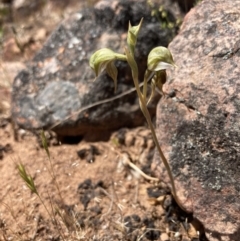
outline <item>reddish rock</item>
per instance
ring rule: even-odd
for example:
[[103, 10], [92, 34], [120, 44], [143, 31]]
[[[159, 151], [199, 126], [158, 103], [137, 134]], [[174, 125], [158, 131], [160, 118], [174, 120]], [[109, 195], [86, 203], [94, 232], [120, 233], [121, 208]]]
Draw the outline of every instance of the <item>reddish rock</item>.
[[[157, 110], [157, 132], [160, 143], [172, 168], [173, 173], [176, 179], [176, 186], [182, 202], [186, 209], [193, 212], [195, 217], [202, 222], [205, 228], [207, 238], [211, 241], [219, 240], [224, 241], [240, 241], [240, 102], [240, 42], [239, 38], [240, 28], [240, 1], [233, 1], [213, 0], [211, 1], [203, 1], [187, 14], [179, 34], [171, 43], [169, 47], [173, 55], [178, 68], [170, 73], [168, 82], [164, 87], [167, 96], [159, 102]], [[160, 179], [167, 180], [166, 172], [161, 163], [158, 155], [156, 153], [153, 168]]]

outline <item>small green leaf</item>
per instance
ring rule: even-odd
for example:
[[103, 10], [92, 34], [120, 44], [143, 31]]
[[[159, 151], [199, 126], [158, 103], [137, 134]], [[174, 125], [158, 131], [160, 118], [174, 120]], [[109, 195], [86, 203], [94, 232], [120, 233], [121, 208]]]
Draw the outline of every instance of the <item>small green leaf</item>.
[[117, 66], [115, 66], [113, 61], [109, 62], [106, 68], [106, 70], [109, 76], [113, 79], [114, 83], [114, 91], [116, 94], [117, 86], [117, 77], [118, 71], [116, 67]]
[[157, 71], [153, 77], [151, 81], [151, 94], [147, 102], [147, 106], [153, 98], [154, 97], [156, 86], [164, 95], [162, 88], [165, 83], [166, 83], [167, 77], [166, 70], [159, 70], [161, 71]]
[[151, 51], [148, 56], [148, 60], [147, 62], [148, 66], [148, 70], [153, 71], [157, 71], [172, 68], [170, 67], [175, 67], [175, 66], [171, 52], [166, 48], [161, 46], [162, 47], [157, 47], [151, 50]]
[[150, 103], [154, 96], [155, 92], [156, 85], [154, 79], [154, 77], [151, 82], [151, 93], [149, 98], [147, 102], [147, 105]]

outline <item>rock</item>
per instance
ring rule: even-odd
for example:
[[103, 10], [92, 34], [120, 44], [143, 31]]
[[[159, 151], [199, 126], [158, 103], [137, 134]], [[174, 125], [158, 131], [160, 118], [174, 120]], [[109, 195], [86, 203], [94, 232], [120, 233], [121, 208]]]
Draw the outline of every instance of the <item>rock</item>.
[[44, 40], [47, 35], [47, 30], [45, 28], [41, 28], [35, 33], [37, 34], [33, 37], [34, 41], [40, 41]]
[[[107, 47], [123, 54], [129, 21], [134, 25], [138, 24], [141, 18], [144, 17], [144, 22], [140, 33], [136, 50], [136, 57], [139, 63], [140, 77], [142, 77], [145, 70], [145, 62], [148, 54], [152, 48], [159, 45], [166, 46], [173, 36], [173, 30], [159, 29], [159, 20], [152, 16], [145, 1], [105, 1], [99, 2], [93, 9], [85, 9], [74, 14], [70, 18], [63, 21], [50, 37], [41, 50], [28, 65], [26, 69], [17, 75], [13, 84], [12, 101], [12, 114], [14, 122], [22, 128], [31, 130], [52, 128], [60, 135], [84, 135], [90, 132], [118, 129], [123, 126], [130, 127], [141, 125], [145, 120], [140, 110], [135, 91], [131, 93], [107, 102], [79, 111], [85, 107], [109, 98], [115, 97], [127, 91], [133, 87], [130, 70], [126, 63], [116, 62], [119, 71], [117, 92], [114, 96], [114, 89], [113, 82], [107, 75], [103, 74], [94, 82], [94, 73], [89, 66], [89, 59], [92, 53], [102, 47]], [[154, 102], [149, 108], [152, 115], [156, 114]]]
[[3, 119], [3, 125], [1, 124], [2, 120], [0, 120], [0, 127], [5, 126], [6, 123], [4, 119], [10, 117], [11, 109], [11, 88], [13, 81], [14, 78], [18, 72], [24, 68], [24, 64], [22, 64], [19, 62], [4, 62], [0, 61], [0, 119], [4, 118]]
[[[224, 241], [238, 241], [240, 236], [240, 153], [240, 86], [239, 82], [240, 70], [240, 43], [239, 39], [240, 23], [240, 1], [232, 1], [215, 0], [211, 1], [203, 1], [187, 14], [179, 34], [171, 43], [169, 47], [172, 52], [178, 68], [169, 74], [170, 78], [164, 89], [167, 94], [159, 103], [157, 109], [157, 132], [161, 146], [169, 161], [176, 181], [176, 186], [182, 203], [186, 209], [193, 212], [194, 217], [201, 221], [205, 228], [207, 238], [211, 241], [219, 240]], [[161, 163], [157, 152], [152, 167], [156, 175], [163, 179], [167, 180], [166, 172]]]
[[4, 41], [3, 48], [3, 52], [4, 60], [7, 61], [11, 61], [14, 55], [15, 56], [20, 58], [21, 52], [21, 50], [17, 44], [16, 40], [15, 38], [12, 38], [8, 39], [5, 43]]
[[23, 18], [29, 17], [29, 13], [31, 12], [35, 12], [40, 9], [44, 6], [44, 1], [40, 0], [30, 1], [32, 0], [12, 0], [12, 7], [11, 5], [12, 16], [16, 22], [19, 22]]
[[0, 144], [0, 159], [1, 161], [4, 157], [4, 154], [12, 151], [12, 148], [10, 144], [7, 144], [4, 146]]
[[17, 10], [21, 8], [23, 9], [24, 7], [26, 12], [27, 8], [28, 10], [31, 9], [35, 9], [41, 5], [42, 4], [41, 1], [37, 0], [33, 2], [29, 0], [13, 0], [13, 4], [12, 2], [13, 8], [15, 10]]
[[2, 0], [2, 3], [9, 4], [11, 4], [12, 0]]

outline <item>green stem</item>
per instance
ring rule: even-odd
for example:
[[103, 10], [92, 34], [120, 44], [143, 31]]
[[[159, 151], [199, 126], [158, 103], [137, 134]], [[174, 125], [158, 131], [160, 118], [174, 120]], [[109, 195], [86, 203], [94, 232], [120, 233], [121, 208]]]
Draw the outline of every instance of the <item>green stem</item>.
[[175, 200], [180, 207], [185, 211], [187, 210], [182, 206], [182, 205], [177, 195], [176, 190], [175, 184], [171, 169], [165, 156], [160, 146], [156, 135], [155, 130], [151, 121], [151, 118], [149, 112], [143, 99], [139, 88], [138, 85], [138, 80], [134, 80], [134, 83], [141, 103], [142, 109], [142, 111], [147, 121], [149, 127], [151, 131], [154, 142], [159, 153], [161, 159], [167, 171], [170, 181], [172, 188], [172, 195], [174, 196]]
[[37, 193], [36, 194], [40, 200], [40, 201], [44, 207], [48, 214], [52, 223], [57, 226], [55, 227], [58, 229], [59, 233], [63, 240], [66, 240], [63, 233], [61, 231], [59, 227], [60, 226], [57, 221], [55, 217], [54, 211], [52, 210], [53, 215], [51, 215], [50, 211], [49, 211], [40, 195]]
[[115, 53], [116, 60], [127, 61], [126, 56], [122, 54]]
[[131, 53], [127, 50], [126, 49], [127, 60], [132, 70], [132, 75], [137, 94], [139, 98], [140, 104], [141, 109], [146, 119], [151, 131], [153, 139], [159, 153], [161, 159], [167, 171], [170, 181], [172, 188], [172, 194], [175, 200], [179, 206], [182, 210], [187, 211], [186, 210], [182, 205], [177, 195], [176, 190], [175, 184], [171, 169], [166, 158], [163, 153], [158, 141], [155, 130], [152, 123], [150, 115], [145, 102], [143, 94], [142, 94], [139, 86], [138, 75], [138, 69], [137, 64]]
[[143, 92], [142, 90], [143, 96], [145, 103], [147, 102], [147, 88], [149, 73], [149, 71], [146, 71], [144, 77]]
[[[53, 220], [52, 216], [49, 211], [42, 199], [40, 195], [37, 193], [36, 194], [40, 200], [40, 201], [44, 207], [47, 212], [49, 216], [51, 221]], [[54, 219], [54, 221], [55, 221], [55, 220]]]

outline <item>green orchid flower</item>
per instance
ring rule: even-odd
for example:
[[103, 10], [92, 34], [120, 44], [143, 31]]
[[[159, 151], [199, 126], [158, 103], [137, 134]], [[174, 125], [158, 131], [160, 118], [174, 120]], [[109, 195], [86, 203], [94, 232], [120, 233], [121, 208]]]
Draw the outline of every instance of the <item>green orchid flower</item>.
[[171, 52], [166, 48], [161, 46], [153, 49], [151, 51], [148, 56], [148, 62], [147, 60], [148, 70], [153, 71], [157, 71], [171, 68], [176, 66], [173, 60], [173, 58]]
[[94, 53], [91, 57], [89, 63], [90, 67], [94, 70], [96, 77], [98, 77], [102, 71], [106, 70], [107, 74], [112, 78], [114, 82], [114, 87], [116, 93], [117, 85], [117, 77], [118, 71], [114, 63], [117, 60], [121, 60], [126, 61], [126, 57], [125, 55], [116, 53], [110, 49], [106, 48], [102, 48]]
[[131, 26], [131, 24], [129, 21], [129, 28], [127, 38], [127, 44], [132, 55], [134, 54], [135, 46], [136, 46], [138, 34], [142, 25], [143, 19], [141, 19], [140, 23], [136, 26]]
[[[163, 93], [163, 92], [162, 88], [165, 83], [167, 78], [166, 69], [168, 69], [176, 66], [173, 60], [173, 58], [171, 52], [166, 48], [161, 46], [153, 49], [151, 51], [148, 56], [148, 58], [147, 65], [148, 63], [148, 68], [145, 73], [145, 78], [144, 82], [145, 86], [146, 86], [148, 81], [151, 79], [151, 94], [148, 101], [147, 100], [147, 104], [151, 101], [154, 95], [156, 87]], [[146, 87], [144, 89], [144, 93], [146, 97]]]

